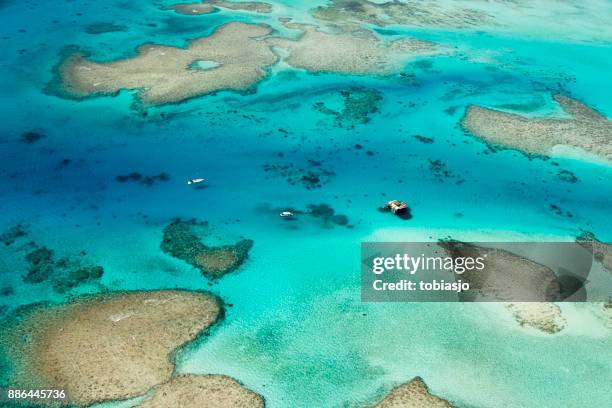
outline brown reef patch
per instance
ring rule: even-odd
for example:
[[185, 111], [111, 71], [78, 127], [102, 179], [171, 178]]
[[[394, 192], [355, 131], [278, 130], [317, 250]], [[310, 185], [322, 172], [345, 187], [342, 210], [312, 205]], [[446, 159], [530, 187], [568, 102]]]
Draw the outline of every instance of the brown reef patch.
[[399, 72], [403, 69], [408, 60], [418, 57], [439, 54], [443, 52], [441, 47], [431, 42], [410, 38], [387, 41], [380, 40], [375, 34], [367, 30], [341, 31], [337, 33], [331, 33], [320, 31], [317, 26], [285, 22], [286, 27], [303, 31], [301, 35], [297, 40], [278, 37], [267, 38], [266, 42], [289, 53], [283, 60], [290, 66], [314, 72], [328, 72], [361, 75], [388, 75]]
[[608, 160], [612, 160], [612, 122], [594, 110], [577, 100], [561, 95], [555, 95], [554, 98], [571, 118], [538, 118], [534, 119], [515, 114], [472, 105], [468, 107], [462, 121], [462, 125], [467, 131], [494, 146], [519, 150], [530, 155], [551, 155], [554, 146], [563, 145], [574, 147]]
[[316, 7], [312, 12], [313, 16], [319, 20], [336, 24], [361, 24], [365, 23], [383, 27], [389, 25], [403, 25], [425, 27], [439, 27], [456, 28], [477, 27], [490, 22], [490, 17], [485, 12], [457, 4], [437, 1], [429, 1], [425, 2], [410, 0], [399, 1], [395, 0], [384, 2], [374, 2], [366, 0], [331, 0], [328, 5]]
[[410, 381], [394, 388], [385, 396], [386, 397], [371, 408], [450, 408], [454, 407], [449, 402], [430, 393], [428, 387], [421, 377], [416, 377]]
[[207, 294], [173, 290], [168, 291], [134, 292], [119, 292], [78, 298], [68, 303], [60, 305], [37, 305], [25, 308], [7, 324], [0, 333], [0, 345], [5, 355], [14, 367], [8, 380], [12, 387], [30, 389], [65, 389], [70, 405], [85, 406], [102, 401], [127, 399], [144, 394], [152, 387], [169, 380], [175, 367], [170, 356], [180, 346], [193, 339], [217, 320], [222, 309], [216, 298]]
[[264, 399], [256, 393], [247, 389], [230, 377], [222, 375], [200, 375], [182, 374], [174, 377], [169, 381], [157, 387], [153, 396], [137, 406], [139, 408], [166, 408], [170, 407], [191, 408], [264, 408]]
[[166, 226], [163, 231], [163, 239], [160, 247], [162, 251], [199, 269], [209, 279], [219, 279], [224, 275], [237, 269], [247, 260], [249, 251], [253, 245], [253, 241], [248, 239], [242, 239], [232, 245], [216, 246], [207, 246], [201, 240], [206, 234], [207, 224], [198, 222], [194, 220], [189, 221], [178, 219]]
[[314, 104], [314, 109], [333, 118], [335, 126], [344, 128], [351, 129], [360, 124], [367, 124], [370, 120], [370, 115], [375, 114], [379, 109], [380, 104], [383, 98], [381, 92], [375, 89], [359, 88], [350, 88], [339, 91], [342, 101], [342, 110], [334, 110], [330, 108], [323, 102], [318, 102]]
[[[278, 60], [266, 42], [257, 40], [269, 34], [271, 30], [268, 26], [234, 22], [218, 27], [212, 35], [191, 41], [185, 49], [161, 45], [148, 44], [138, 47], [138, 56], [104, 63], [97, 63], [87, 59], [78, 53], [70, 55], [60, 65], [57, 70], [63, 86], [62, 93], [72, 97], [79, 98], [96, 95], [112, 95], [122, 90], [137, 90], [137, 98], [144, 103], [149, 105], [180, 102], [190, 98], [223, 90], [246, 91], [267, 75], [267, 68]], [[194, 69], [194, 65], [201, 61], [211, 62], [214, 66], [207, 69]]]

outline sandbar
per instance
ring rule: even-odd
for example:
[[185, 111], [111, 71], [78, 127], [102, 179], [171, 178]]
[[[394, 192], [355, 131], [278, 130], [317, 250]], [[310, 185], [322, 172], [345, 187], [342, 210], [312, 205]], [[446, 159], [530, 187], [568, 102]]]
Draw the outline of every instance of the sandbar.
[[413, 58], [438, 54], [442, 53], [442, 48], [432, 42], [409, 38], [387, 41], [380, 40], [375, 34], [368, 30], [341, 31], [337, 33], [331, 33], [320, 31], [316, 26], [296, 23], [283, 22], [288, 28], [301, 30], [302, 34], [297, 40], [277, 37], [269, 37], [266, 42], [284, 51], [288, 54], [283, 60], [290, 66], [314, 72], [328, 72], [361, 75], [389, 75], [401, 71], [409, 59]]
[[[257, 39], [271, 32], [270, 26], [232, 22], [219, 27], [212, 35], [191, 41], [185, 49], [161, 45], [148, 44], [138, 47], [138, 56], [104, 63], [99, 63], [86, 59], [79, 53], [69, 56], [59, 67], [59, 75], [63, 85], [63, 91], [70, 96], [80, 98], [95, 95], [112, 95], [124, 89], [137, 90], [137, 98], [145, 104], [177, 103], [190, 98], [223, 90], [246, 91], [267, 75], [267, 68], [277, 61], [277, 57], [266, 43]], [[214, 66], [208, 69], [196, 69], [198, 61], [212, 62]]]
[[119, 292], [77, 298], [69, 303], [58, 305], [35, 305], [22, 310], [19, 315], [10, 320], [0, 333], [0, 343], [7, 359], [15, 366], [8, 381], [13, 388], [64, 389], [70, 403], [79, 406], [86, 406], [101, 401], [126, 399], [145, 394], [151, 387], [169, 380], [175, 367], [170, 356], [177, 348], [196, 337], [215, 322], [223, 311], [217, 299], [205, 293], [172, 290], [156, 291]]
[[488, 143], [496, 147], [515, 149], [530, 155], [551, 155], [553, 147], [560, 145], [565, 145], [580, 149], [609, 161], [612, 161], [612, 121], [581, 102], [563, 95], [555, 95], [554, 98], [571, 118], [528, 118], [520, 115], [472, 105], [468, 107], [461, 124], [467, 131]]
[[264, 408], [264, 399], [260, 395], [246, 388], [230, 377], [222, 375], [197, 375], [186, 374], [175, 376], [169, 381], [157, 387], [153, 396], [136, 407], [141, 408], [166, 408], [170, 407], [191, 408]]
[[421, 377], [416, 377], [408, 382], [393, 388], [386, 397], [371, 408], [450, 408], [454, 407], [449, 402], [434, 395], [429, 392], [428, 387]]

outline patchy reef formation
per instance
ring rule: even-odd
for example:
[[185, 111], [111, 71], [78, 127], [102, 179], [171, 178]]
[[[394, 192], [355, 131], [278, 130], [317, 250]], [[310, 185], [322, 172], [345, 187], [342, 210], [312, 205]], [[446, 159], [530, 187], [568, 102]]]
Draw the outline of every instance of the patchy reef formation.
[[143, 175], [138, 172], [133, 172], [123, 175], [119, 175], [115, 177], [116, 181], [121, 183], [132, 182], [140, 184], [147, 186], [151, 186], [157, 182], [160, 181], [164, 182], [170, 180], [170, 176], [166, 173], [163, 172], [156, 175], [148, 176]]
[[271, 13], [273, 6], [269, 3], [253, 1], [241, 1], [213, 0], [206, 1], [209, 2], [217, 7], [231, 10], [252, 12], [259, 13]]
[[[22, 257], [25, 262], [25, 271], [21, 278], [23, 282], [30, 284], [38, 284], [45, 283], [51, 285], [56, 292], [64, 293], [82, 284], [98, 282], [104, 273], [103, 267], [88, 260], [85, 252], [65, 254], [61, 258], [57, 256], [54, 250], [30, 240], [27, 240], [29, 233], [26, 225], [20, 223], [12, 226], [0, 234], [0, 243], [9, 250], [13, 250], [10, 256], [15, 258]], [[19, 241], [19, 246], [15, 244]]]
[[484, 12], [471, 7], [462, 6], [459, 2], [455, 4], [446, 2], [434, 1], [423, 2], [414, 0], [402, 1], [393, 0], [384, 2], [364, 0], [332, 0], [326, 5], [315, 8], [312, 13], [316, 19], [336, 24], [361, 24], [365, 23], [379, 26], [396, 25], [402, 25], [426, 27], [438, 27], [457, 28], [476, 27], [481, 26], [490, 20], [489, 16]]
[[[279, 218], [281, 225], [290, 230], [296, 230], [305, 225], [306, 223], [315, 225], [325, 229], [330, 229], [336, 227], [345, 227], [351, 229], [355, 227], [350, 221], [349, 217], [345, 214], [337, 213], [335, 209], [326, 203], [320, 203], [318, 204], [309, 204], [301, 208], [297, 208], [292, 206], [274, 207], [268, 204], [263, 204], [258, 207], [258, 211], [267, 215], [272, 215]], [[292, 215], [285, 217], [278, 217], [282, 212], [288, 212]]]
[[0, 333], [0, 346], [5, 358], [11, 365], [7, 380], [11, 387], [27, 389], [62, 389], [66, 391], [68, 405], [86, 406], [102, 401], [127, 399], [142, 395], [155, 386], [169, 381], [175, 367], [170, 356], [176, 349], [195, 338], [215, 322], [223, 311], [217, 298], [204, 293], [170, 290], [166, 291], [151, 291], [121, 292], [81, 297], [62, 305], [34, 305], [21, 309], [14, 318], [6, 321]]
[[165, 408], [169, 407], [192, 408], [264, 408], [264, 399], [260, 395], [246, 388], [230, 377], [222, 375], [202, 375], [182, 374], [174, 377], [169, 381], [157, 387], [152, 397], [137, 406], [139, 408]]
[[27, 232], [26, 227], [22, 224], [17, 224], [10, 227], [5, 231], [0, 234], [0, 243], [2, 243], [6, 246], [11, 246], [17, 239], [27, 236]]
[[202, 242], [202, 238], [206, 236], [207, 223], [200, 223], [195, 220], [185, 220], [177, 219], [165, 227], [163, 231], [163, 237], [160, 248], [164, 253], [186, 262], [200, 270], [204, 276], [212, 280], [219, 279], [224, 275], [238, 269], [248, 257], [249, 252], [253, 245], [253, 241], [249, 239], [242, 239], [232, 245], [208, 246]]
[[612, 121], [577, 100], [561, 95], [555, 95], [554, 98], [571, 118], [528, 118], [520, 115], [477, 106], [468, 106], [462, 121], [462, 125], [467, 131], [494, 146], [505, 148], [516, 149], [530, 155], [551, 155], [553, 147], [563, 145], [574, 147], [608, 160], [612, 160]]
[[206, 0], [208, 1], [197, 3], [180, 3], [167, 7], [178, 13], [188, 15], [199, 15], [212, 13], [218, 10], [219, 8], [237, 11], [242, 11], [258, 13], [270, 13], [272, 10], [272, 4], [261, 2], [238, 2], [219, 0]]
[[96, 35], [108, 33], [113, 32], [118, 32], [127, 31], [127, 27], [123, 25], [120, 25], [108, 22], [96, 22], [98, 23], [93, 23], [89, 25], [85, 28], [85, 32], [88, 34]]
[[173, 10], [177, 13], [187, 15], [199, 15], [212, 13], [218, 10], [209, 2], [202, 2], [200, 3], [180, 3], [169, 6], [166, 8]]
[[21, 134], [20, 137], [21, 142], [28, 144], [32, 144], [37, 142], [47, 137], [46, 134], [36, 131], [28, 131]]
[[320, 160], [308, 159], [304, 164], [300, 165], [292, 161], [272, 164], [264, 164], [262, 167], [266, 173], [283, 178], [291, 185], [301, 185], [308, 190], [318, 189], [331, 181], [336, 174], [333, 170], [329, 168]]
[[415, 377], [410, 381], [394, 388], [385, 396], [386, 397], [371, 408], [450, 408], [454, 407], [449, 402], [430, 393], [428, 388], [423, 379], [419, 377]]
[[510, 302], [519, 299], [532, 301], [554, 300], [560, 294], [561, 290], [557, 277], [551, 269], [524, 257], [502, 249], [483, 247], [471, 244], [454, 241], [443, 241], [438, 244], [453, 258], [486, 258], [486, 268], [481, 270], [477, 269], [467, 270], [461, 274], [461, 279], [470, 284], [470, 292], [461, 293], [463, 300], [469, 301], [478, 300], [506, 301]]
[[612, 272], [612, 244], [599, 241], [593, 233], [589, 232], [584, 232], [576, 238], [576, 242], [587, 249], [593, 252], [594, 259], [602, 264], [608, 271]]
[[21, 279], [26, 283], [37, 284], [46, 282], [52, 285], [54, 290], [61, 293], [68, 291], [82, 284], [96, 282], [103, 276], [104, 270], [102, 266], [94, 264], [86, 260], [83, 253], [78, 256], [64, 256], [58, 259], [54, 251], [44, 246], [39, 246], [34, 243], [30, 243], [31, 250], [25, 256], [25, 260], [27, 264], [26, 272]]
[[381, 92], [375, 89], [361, 88], [348, 88], [339, 92], [342, 99], [342, 108], [339, 110], [330, 109], [324, 102], [315, 102], [314, 109], [322, 113], [333, 117], [335, 126], [350, 129], [354, 128], [357, 124], [364, 124], [370, 122], [370, 115], [378, 112], [380, 104], [383, 98]]
[[[558, 305], [540, 300], [555, 299], [563, 292], [560, 281], [551, 269], [524, 257], [501, 249], [480, 247], [475, 245], [453, 241], [445, 241], [438, 244], [452, 257], [476, 258], [481, 257], [486, 259], [486, 268], [482, 270], [466, 270], [461, 276], [461, 280], [470, 284], [470, 291], [459, 294], [460, 298], [465, 301], [472, 301], [480, 299], [503, 302], [511, 302], [507, 306], [518, 323], [523, 326], [529, 326], [548, 333], [555, 333], [563, 329], [565, 323]], [[513, 302], [518, 299], [529, 299], [535, 301], [525, 302]]]
[[556, 304], [547, 302], [517, 302], [508, 304], [505, 306], [512, 314], [515, 320], [522, 326], [529, 326], [538, 330], [552, 334], [559, 332], [565, 327], [566, 321], [562, 315], [560, 308]]
[[80, 98], [95, 95], [114, 94], [124, 89], [137, 90], [137, 98], [145, 104], [159, 104], [180, 102], [186, 99], [223, 90], [247, 91], [257, 82], [266, 76], [266, 68], [277, 62], [277, 57], [266, 43], [257, 39], [270, 33], [270, 26], [232, 22], [217, 28], [212, 35], [191, 41], [186, 48], [182, 48], [151, 44], [141, 45], [137, 51], [138, 56], [109, 62], [99, 63], [86, 59], [83, 55], [78, 53], [70, 55], [57, 67], [62, 84], [61, 92], [67, 96]]
[[411, 38], [407, 38], [390, 41], [383, 41], [370, 31], [361, 29], [352, 31], [343, 31], [332, 33], [320, 31], [317, 26], [288, 22], [284, 22], [288, 28], [300, 30], [303, 32], [296, 40], [278, 37], [267, 38], [266, 42], [285, 51], [288, 55], [283, 59], [287, 64], [293, 67], [313, 72], [328, 72], [361, 75], [389, 75], [401, 71], [409, 59], [443, 53], [442, 48], [434, 43]]

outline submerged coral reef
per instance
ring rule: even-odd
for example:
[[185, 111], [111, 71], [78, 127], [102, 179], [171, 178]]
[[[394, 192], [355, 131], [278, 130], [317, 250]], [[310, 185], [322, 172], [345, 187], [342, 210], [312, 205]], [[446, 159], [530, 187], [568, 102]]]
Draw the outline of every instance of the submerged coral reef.
[[462, 125], [466, 130], [494, 146], [516, 149], [528, 154], [537, 155], [551, 155], [553, 147], [560, 145], [570, 146], [598, 156], [607, 160], [612, 160], [612, 122], [580, 101], [561, 95], [555, 95], [554, 98], [557, 102], [571, 118], [538, 118], [534, 119], [515, 114], [477, 106], [469, 106], [462, 121]]
[[192, 408], [201, 408], [205, 406], [213, 408], [264, 408], [264, 400], [261, 396], [246, 388], [230, 377], [222, 375], [200, 375], [182, 374], [174, 377], [169, 381], [157, 387], [153, 396], [137, 406], [139, 408], [165, 408], [169, 407]]
[[389, 75], [401, 71], [408, 60], [418, 57], [440, 54], [445, 51], [439, 46], [431, 42], [410, 38], [404, 38], [388, 42], [382, 41], [371, 32], [364, 30], [334, 33], [330, 33], [319, 30], [317, 26], [286, 22], [286, 27], [302, 31], [302, 35], [296, 40], [278, 37], [271, 37], [265, 40], [270, 44], [286, 51], [289, 55], [283, 59], [290, 66], [313, 72], [327, 72], [362, 75]]
[[[93, 62], [78, 54], [71, 55], [62, 63], [58, 70], [65, 94], [76, 98], [104, 94], [114, 94], [123, 89], [137, 90], [137, 96], [143, 103], [152, 105], [182, 101], [189, 98], [227, 89], [239, 91], [246, 91], [266, 76], [266, 68], [276, 62], [277, 58], [268, 45], [256, 39], [270, 33], [272, 29], [263, 25], [232, 22], [217, 28], [212, 35], [192, 41], [187, 48], [180, 48], [149, 44], [139, 47], [137, 56], [130, 58], [104, 63]], [[190, 69], [190, 64], [199, 61], [212, 61], [216, 63], [215, 68], [198, 70]]]
[[253, 241], [248, 239], [242, 239], [232, 245], [214, 246], [207, 246], [202, 241], [202, 237], [194, 232], [196, 228], [205, 225], [193, 220], [188, 221], [177, 219], [165, 227], [163, 231], [163, 239], [160, 247], [162, 251], [199, 269], [208, 279], [219, 279], [224, 275], [238, 269], [248, 257], [249, 252], [253, 245]]
[[323, 102], [315, 102], [314, 109], [322, 113], [333, 117], [335, 126], [351, 129], [360, 124], [364, 124], [370, 122], [370, 115], [378, 112], [380, 104], [382, 100], [382, 93], [376, 89], [358, 88], [348, 88], [339, 92], [342, 98], [342, 110], [337, 110], [331, 109]]
[[65, 391], [68, 404], [83, 406], [106, 400], [126, 399], [144, 394], [152, 387], [170, 380], [174, 367], [169, 357], [177, 348], [199, 335], [219, 318], [222, 309], [217, 299], [209, 294], [174, 290], [173, 291], [121, 292], [82, 297], [61, 305], [35, 305], [21, 310], [15, 318], [6, 322], [0, 334], [0, 350], [13, 366], [8, 381], [12, 388], [60, 389]]
[[103, 276], [104, 270], [102, 266], [93, 264], [87, 260], [83, 258], [83, 253], [79, 256], [65, 256], [57, 259], [54, 251], [44, 246], [39, 246], [34, 243], [30, 243], [34, 248], [24, 256], [28, 266], [26, 272], [23, 276], [23, 281], [27, 283], [34, 284], [46, 282], [50, 283], [57, 292], [65, 292], [82, 284], [95, 282]]
[[411, 381], [393, 388], [386, 397], [371, 408], [450, 408], [454, 407], [449, 402], [430, 393], [428, 388], [423, 379], [419, 377], [415, 377]]

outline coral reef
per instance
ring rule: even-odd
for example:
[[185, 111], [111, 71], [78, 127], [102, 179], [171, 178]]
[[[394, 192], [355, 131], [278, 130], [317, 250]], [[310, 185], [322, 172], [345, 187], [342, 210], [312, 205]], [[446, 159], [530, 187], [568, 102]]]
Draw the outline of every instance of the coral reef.
[[163, 231], [163, 239], [160, 247], [162, 251], [197, 268], [209, 279], [217, 279], [237, 269], [244, 263], [253, 244], [253, 240], [243, 239], [232, 245], [217, 246], [213, 247], [205, 245], [202, 241], [200, 236], [193, 231], [198, 227], [204, 225], [192, 220], [188, 221], [177, 219], [165, 227]]
[[169, 407], [192, 408], [264, 408], [264, 399], [254, 392], [247, 389], [230, 377], [222, 375], [202, 375], [182, 374], [174, 377], [169, 381], [157, 387], [153, 396], [136, 407], [139, 408], [165, 408]]
[[13, 244], [17, 239], [27, 236], [27, 231], [25, 230], [25, 226], [21, 224], [18, 224], [11, 227], [4, 232], [0, 234], [0, 242], [4, 244], [5, 246], [9, 246]]
[[144, 394], [152, 387], [170, 380], [174, 367], [170, 356], [179, 347], [195, 338], [218, 319], [222, 310], [217, 299], [209, 294], [174, 290], [175, 291], [121, 292], [82, 297], [62, 305], [34, 305], [18, 311], [18, 315], [6, 322], [0, 333], [0, 346], [4, 356], [13, 365], [7, 382], [14, 388], [55, 389], [65, 390], [68, 405], [87, 406], [97, 402], [131, 398]]
[[242, 1], [238, 2], [222, 0], [206, 0], [208, 1], [197, 3], [180, 3], [167, 7], [178, 13], [188, 15], [199, 15], [212, 13], [218, 10], [219, 8], [237, 11], [242, 11], [258, 13], [270, 13], [272, 10], [272, 4], [261, 2], [246, 2]]
[[370, 115], [378, 112], [380, 103], [382, 100], [382, 93], [376, 89], [358, 88], [351, 88], [340, 91], [342, 99], [342, 109], [338, 111], [331, 109], [323, 102], [318, 102], [314, 104], [314, 109], [320, 112], [333, 117], [335, 126], [351, 129], [355, 127], [355, 125], [368, 123], [370, 120]]
[[542, 301], [557, 300], [562, 292], [558, 279], [554, 272], [549, 268], [524, 257], [502, 249], [484, 247], [456, 241], [443, 241], [438, 244], [453, 258], [471, 258], [475, 259], [480, 257], [486, 259], [485, 268], [481, 270], [477, 269], [468, 270], [461, 274], [462, 281], [470, 283], [470, 291], [460, 293], [460, 299], [468, 301], [479, 300], [502, 301]]
[[93, 23], [89, 25], [84, 29], [87, 34], [97, 35], [106, 33], [115, 32], [127, 31], [127, 27], [123, 25], [120, 25], [108, 22], [99, 22], [97, 23]]
[[45, 134], [35, 131], [29, 131], [22, 134], [21, 133], [20, 140], [23, 142], [28, 144], [32, 144], [41, 140], [47, 137]]
[[483, 25], [490, 20], [489, 16], [484, 12], [471, 7], [465, 7], [460, 4], [455, 5], [436, 1], [421, 2], [412, 0], [408, 1], [399, 1], [395, 0], [383, 2], [376, 2], [365, 0], [331, 0], [328, 5], [316, 7], [312, 12], [313, 16], [320, 20], [340, 24], [360, 24], [365, 23], [379, 26], [396, 25], [403, 25], [429, 27], [463, 28]]
[[417, 57], [439, 54], [443, 52], [442, 48], [431, 42], [408, 38], [387, 42], [381, 40], [368, 30], [359, 30], [347, 32], [331, 33], [320, 31], [316, 26], [286, 22], [287, 28], [302, 30], [302, 35], [296, 40], [278, 37], [267, 38], [266, 42], [287, 52], [288, 56], [283, 59], [290, 66], [313, 72], [328, 72], [361, 75], [388, 75], [400, 72], [408, 61]]
[[22, 278], [24, 282], [34, 284], [49, 282], [56, 291], [62, 293], [82, 284], [94, 282], [100, 279], [104, 273], [103, 267], [98, 265], [94, 265], [75, 256], [56, 259], [54, 251], [44, 246], [39, 247], [34, 244], [35, 249], [26, 254], [25, 259], [28, 265], [26, 273]]
[[602, 264], [608, 271], [612, 272], [612, 243], [606, 243], [602, 242], [591, 232], [583, 232], [576, 238], [576, 242], [584, 247], [589, 250], [593, 252], [594, 259]]
[[416, 377], [410, 381], [394, 388], [385, 396], [386, 397], [371, 408], [453, 408], [449, 402], [430, 393], [428, 387], [421, 377]]
[[519, 302], [506, 305], [506, 308], [510, 311], [517, 322], [523, 326], [529, 326], [538, 330], [551, 334], [561, 331], [565, 327], [566, 322], [562, 315], [560, 308], [556, 304], [548, 302]]
[[283, 178], [291, 185], [301, 185], [308, 190], [319, 189], [325, 184], [329, 183], [335, 175], [334, 171], [325, 167], [321, 160], [308, 159], [304, 165], [297, 165], [293, 162], [273, 164], [263, 164], [263, 171]]
[[[114, 94], [123, 89], [137, 90], [137, 97], [145, 104], [159, 104], [180, 102], [190, 98], [223, 90], [246, 91], [267, 75], [266, 68], [277, 61], [277, 57], [266, 43], [257, 39], [270, 33], [269, 26], [232, 22], [219, 27], [212, 35], [191, 41], [186, 48], [149, 44], [138, 47], [138, 56], [105, 63], [97, 63], [88, 60], [78, 53], [68, 56], [60, 65], [57, 70], [63, 85], [62, 93], [68, 96], [80, 98], [93, 95]], [[189, 69], [190, 65], [198, 61], [212, 61], [216, 64], [215, 68], [199, 70]], [[54, 87], [50, 86], [48, 90], [53, 91]]]
[[598, 156], [607, 160], [612, 160], [612, 122], [594, 110], [577, 100], [561, 95], [555, 95], [554, 98], [571, 118], [538, 118], [534, 119], [511, 113], [475, 106], [468, 107], [462, 121], [462, 125], [467, 131], [494, 146], [519, 150], [530, 155], [541, 155], [548, 156], [553, 154], [552, 148], [558, 145], [570, 146]]
[[168, 174], [163, 172], [156, 175], [150, 176], [145, 176], [137, 172], [133, 172], [128, 174], [115, 176], [115, 180], [121, 183], [129, 182], [133, 182], [141, 184], [147, 186], [152, 186], [155, 182], [162, 181], [168, 181], [170, 178]]

